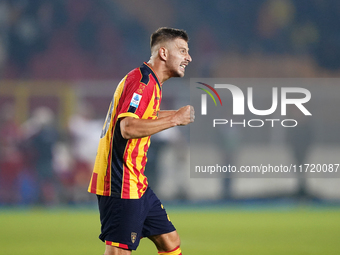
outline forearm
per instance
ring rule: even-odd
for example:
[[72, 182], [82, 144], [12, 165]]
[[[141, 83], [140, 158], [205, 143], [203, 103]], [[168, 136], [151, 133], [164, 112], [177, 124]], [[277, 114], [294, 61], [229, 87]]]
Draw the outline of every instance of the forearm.
[[193, 107], [188, 105], [183, 107], [176, 111], [160, 111], [160, 116], [156, 119], [140, 119], [131, 117], [127, 117], [123, 118], [120, 122], [120, 130], [123, 138], [128, 139], [133, 139], [145, 137], [149, 136], [169, 128], [180, 125], [186, 125], [194, 121], [194, 111]]
[[158, 118], [162, 118], [167, 117], [171, 115], [173, 115], [178, 111], [174, 110], [161, 110], [163, 111], [159, 111], [158, 114]]
[[123, 118], [120, 124], [122, 137], [126, 139], [132, 139], [146, 137], [154, 134], [177, 125], [173, 117], [173, 115], [168, 115], [168, 116], [156, 119], [138, 119], [130, 117]]

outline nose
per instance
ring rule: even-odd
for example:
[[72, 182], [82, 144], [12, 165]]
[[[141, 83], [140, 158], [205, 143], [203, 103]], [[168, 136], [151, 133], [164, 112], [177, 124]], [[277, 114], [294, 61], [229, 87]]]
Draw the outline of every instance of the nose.
[[192, 59], [189, 53], [188, 52], [186, 59], [188, 62], [192, 62]]

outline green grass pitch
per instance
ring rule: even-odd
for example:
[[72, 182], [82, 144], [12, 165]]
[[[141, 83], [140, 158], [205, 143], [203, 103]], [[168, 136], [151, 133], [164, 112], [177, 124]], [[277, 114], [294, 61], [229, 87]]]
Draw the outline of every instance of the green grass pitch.
[[[220, 254], [258, 255], [275, 254], [310, 255], [319, 254], [325, 255], [340, 254], [340, 208], [326, 209], [309, 208], [246, 210], [225, 208], [181, 209], [170, 207], [168, 212], [181, 237], [183, 255]], [[65, 209], [53, 210], [40, 209], [22, 210], [5, 209], [0, 211], [0, 254], [9, 255], [23, 254], [28, 255], [65, 255], [69, 254], [78, 255], [103, 254], [104, 245], [98, 238], [100, 228], [98, 212], [94, 210]], [[155, 248], [149, 239], [142, 239], [139, 248], [134, 254], [158, 254]]]

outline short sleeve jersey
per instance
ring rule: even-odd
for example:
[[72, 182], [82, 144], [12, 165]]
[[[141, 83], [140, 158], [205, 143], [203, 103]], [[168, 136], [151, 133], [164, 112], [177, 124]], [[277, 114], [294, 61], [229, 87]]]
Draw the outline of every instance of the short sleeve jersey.
[[141, 198], [148, 186], [147, 178], [144, 173], [147, 160], [147, 152], [150, 145], [150, 136], [137, 139], [124, 139], [121, 134], [120, 126], [120, 122], [123, 117], [131, 117], [141, 119], [156, 119], [160, 106], [162, 94], [161, 91], [161, 85], [156, 74], [146, 62], [141, 67], [134, 69], [123, 78], [117, 87], [110, 105], [103, 128], [97, 152], [95, 164], [88, 191], [99, 195], [119, 197], [125, 199], [136, 199]]

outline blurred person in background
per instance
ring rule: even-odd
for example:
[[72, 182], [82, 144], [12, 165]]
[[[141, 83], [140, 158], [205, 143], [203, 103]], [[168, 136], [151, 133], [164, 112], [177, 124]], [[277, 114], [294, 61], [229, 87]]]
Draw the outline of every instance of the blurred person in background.
[[[149, 147], [148, 154], [148, 160], [145, 169], [148, 180], [148, 184], [155, 192], [164, 198], [174, 197], [183, 198], [185, 197], [185, 189], [187, 185], [183, 183], [185, 178], [181, 178], [185, 173], [181, 166], [185, 165], [185, 160], [187, 148], [188, 145], [182, 132], [180, 127], [175, 127], [155, 134], [150, 138], [152, 146]], [[162, 97], [162, 109], [173, 109], [174, 103], [172, 99]], [[161, 180], [167, 180], [164, 182]]]
[[[216, 129], [216, 140], [215, 144], [217, 144], [219, 149], [221, 153], [222, 161], [221, 160], [222, 165], [229, 166], [227, 165], [236, 166], [237, 164], [237, 155], [239, 150], [240, 144], [240, 140], [241, 132], [237, 126], [234, 126], [227, 129], [227, 131], [219, 129]], [[225, 176], [227, 177], [223, 179], [223, 196], [222, 198], [227, 200], [233, 198], [232, 187], [233, 178], [232, 177], [233, 173], [229, 173], [227, 172]]]
[[2, 77], [3, 71], [6, 63], [8, 42], [7, 34], [9, 23], [9, 6], [7, 2], [5, 1], [0, 1], [0, 77]]
[[20, 174], [23, 168], [23, 158], [20, 149], [21, 133], [19, 127], [16, 123], [14, 119], [15, 115], [14, 112], [14, 106], [11, 104], [7, 104], [1, 107], [0, 118], [0, 204], [12, 205], [18, 203], [20, 200], [20, 189], [18, 189], [19, 184], [19, 180]]
[[[313, 134], [313, 126], [311, 120], [308, 116], [303, 115], [296, 107], [291, 107], [287, 109], [289, 109], [293, 118], [293, 119], [297, 120], [298, 124], [296, 127], [287, 130], [287, 139], [293, 159], [294, 164], [296, 164], [297, 168], [301, 165], [303, 167], [305, 163], [309, 163], [306, 160], [312, 147], [314, 135]], [[307, 178], [308, 178], [307, 173], [298, 171], [296, 173], [297, 182], [297, 186], [296, 191], [294, 195], [296, 199], [306, 199], [311, 198], [311, 194], [308, 193]]]
[[74, 202], [89, 201], [92, 197], [87, 191], [88, 183], [91, 177], [92, 171], [96, 156], [96, 151], [99, 140], [98, 134], [101, 133], [103, 120], [95, 119], [95, 114], [94, 109], [89, 102], [84, 102], [79, 104], [77, 113], [73, 115], [70, 119], [68, 126], [71, 137], [71, 148], [73, 159], [73, 168], [72, 172], [74, 180], [73, 187], [73, 198]]
[[185, 164], [187, 153], [188, 145], [179, 127], [175, 127], [155, 134], [152, 136], [151, 141], [152, 145], [148, 151], [148, 160], [145, 169], [148, 180], [148, 185], [161, 197], [167, 199], [171, 198], [186, 199], [187, 197], [187, 184], [185, 180], [186, 174], [183, 168]]
[[45, 205], [51, 205], [57, 203], [57, 182], [55, 172], [53, 168], [54, 147], [58, 139], [58, 132], [55, 126], [55, 116], [52, 110], [46, 107], [39, 107], [33, 111], [31, 118], [24, 123], [22, 127], [24, 138], [23, 142], [26, 152], [26, 156], [31, 158], [27, 162], [31, 162], [31, 166], [37, 181], [38, 194], [37, 203]]

